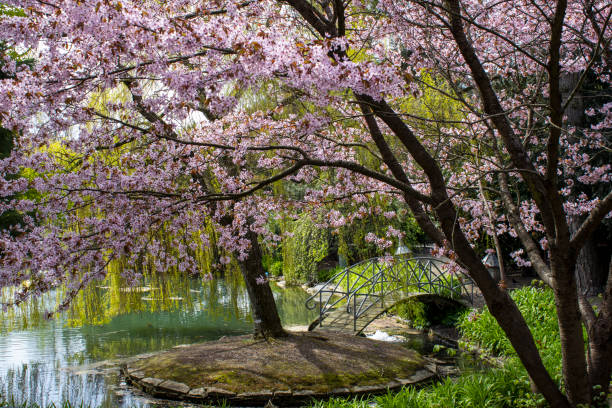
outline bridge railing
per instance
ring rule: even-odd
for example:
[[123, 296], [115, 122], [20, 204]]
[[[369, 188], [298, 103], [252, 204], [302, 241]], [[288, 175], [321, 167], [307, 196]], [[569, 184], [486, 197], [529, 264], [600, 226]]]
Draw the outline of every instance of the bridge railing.
[[[431, 294], [435, 294], [457, 300], [460, 299], [465, 299], [472, 303], [474, 298], [474, 290], [475, 286], [471, 279], [462, 272], [452, 273], [449, 272], [442, 266], [448, 263], [437, 258], [427, 257], [416, 257], [414, 258], [400, 260], [394, 270], [394, 279], [403, 280], [407, 288], [414, 287], [420, 291], [424, 291]], [[398, 272], [403, 272], [405, 276], [398, 276]]]
[[352, 315], [354, 331], [357, 330], [357, 320], [371, 309], [379, 304], [384, 308], [386, 296], [403, 292], [408, 293], [411, 288], [431, 294], [436, 294], [454, 299], [466, 299], [472, 304], [474, 295], [474, 285], [468, 275], [458, 274], [451, 274], [439, 266], [446, 263], [437, 258], [426, 257], [400, 258], [383, 257], [385, 258], [372, 258], [353, 265], [341, 271], [332, 277], [322, 288], [306, 300], [306, 307], [311, 310], [315, 309], [318, 304], [319, 312], [318, 324], [322, 326], [323, 321], [328, 312], [340, 306], [346, 307], [346, 312]]
[[[353, 330], [357, 331], [357, 320], [380, 302], [384, 305], [385, 294], [387, 281], [385, 273], [387, 268], [382, 269], [378, 262], [371, 263], [372, 275], [357, 287], [354, 292], [347, 296], [347, 312], [352, 313], [353, 321]], [[373, 273], [376, 267], [378, 272]], [[359, 297], [363, 300], [358, 301]]]
[[368, 276], [368, 270], [375, 267], [375, 263], [380, 258], [371, 258], [350, 266], [339, 272], [328, 280], [323, 287], [306, 300], [306, 307], [310, 310], [314, 310], [318, 305], [320, 318], [319, 323], [320, 325], [326, 313], [340, 305], [341, 303], [346, 302], [347, 313], [351, 311], [351, 306], [350, 301], [352, 295], [363, 287], [362, 280], [368, 281], [372, 280]]

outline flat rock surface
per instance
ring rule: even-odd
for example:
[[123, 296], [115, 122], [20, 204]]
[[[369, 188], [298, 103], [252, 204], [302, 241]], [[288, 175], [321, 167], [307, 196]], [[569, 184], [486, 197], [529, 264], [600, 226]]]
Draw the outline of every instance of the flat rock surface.
[[[337, 333], [306, 332], [302, 333], [290, 333], [287, 337], [265, 340], [254, 340], [249, 336], [228, 337], [217, 341], [179, 347], [131, 362], [126, 371], [129, 381], [149, 392], [158, 391], [159, 386], [171, 384], [173, 393], [181, 391], [185, 399], [193, 399], [197, 393], [204, 399], [225, 394], [229, 403], [240, 403], [239, 398], [251, 401], [273, 399], [276, 404], [291, 405], [289, 399], [299, 397], [328, 395], [337, 394], [339, 390], [357, 392], [385, 392], [391, 383], [400, 386], [398, 379], [416, 378], [420, 381], [431, 378], [422, 374], [426, 361], [416, 352], [397, 344]], [[151, 391], [152, 379], [164, 380]], [[143, 379], [129, 376], [130, 372], [137, 372]], [[281, 401], [284, 396], [288, 401]]]

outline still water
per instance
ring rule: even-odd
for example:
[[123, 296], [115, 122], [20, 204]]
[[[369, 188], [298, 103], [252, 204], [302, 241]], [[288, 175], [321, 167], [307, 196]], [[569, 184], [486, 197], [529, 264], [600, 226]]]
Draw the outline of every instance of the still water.
[[[149, 407], [160, 403], [125, 386], [118, 374], [116, 362], [112, 364], [107, 361], [170, 348], [176, 345], [215, 340], [225, 335], [237, 335], [250, 333], [252, 325], [246, 290], [238, 279], [220, 279], [209, 281], [182, 278], [178, 280], [147, 282], [146, 286], [134, 289], [114, 285], [98, 286], [87, 292], [75, 303], [73, 308], [59, 317], [48, 321], [41, 318], [43, 311], [58, 300], [53, 293], [11, 314], [0, 314], [0, 397], [12, 396], [17, 402], [26, 400], [44, 406], [68, 401], [74, 405], [87, 404], [93, 407]], [[276, 301], [283, 324], [287, 326], [308, 324], [316, 315], [303, 306], [308, 294], [300, 288], [281, 289], [272, 284]]]

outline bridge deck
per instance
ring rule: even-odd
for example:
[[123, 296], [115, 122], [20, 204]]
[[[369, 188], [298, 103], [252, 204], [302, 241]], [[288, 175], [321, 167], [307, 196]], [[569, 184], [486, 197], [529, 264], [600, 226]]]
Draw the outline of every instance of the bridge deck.
[[333, 310], [328, 313], [323, 321], [319, 326], [320, 327], [327, 330], [349, 333], [361, 333], [370, 322], [383, 313], [387, 309], [378, 305], [371, 308], [356, 320], [356, 326], [352, 314], [347, 312], [345, 307]]
[[436, 298], [440, 301], [447, 302], [451, 302], [465, 306], [469, 306], [468, 302], [461, 300], [453, 300], [426, 293], [416, 292], [404, 294], [402, 297], [395, 296], [388, 298], [386, 303], [376, 302], [365, 303], [361, 308], [366, 311], [356, 319], [351, 311], [347, 311], [346, 304], [328, 311], [320, 322], [320, 318], [315, 319], [309, 326], [311, 331], [318, 327], [330, 331], [359, 334], [374, 320], [397, 305], [412, 299], [419, 299], [417, 300]]

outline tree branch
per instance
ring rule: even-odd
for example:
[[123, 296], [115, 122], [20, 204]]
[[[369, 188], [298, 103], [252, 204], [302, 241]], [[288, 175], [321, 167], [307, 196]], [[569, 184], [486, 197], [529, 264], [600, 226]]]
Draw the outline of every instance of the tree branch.
[[480, 93], [485, 112], [490, 116], [493, 123], [500, 135], [515, 167], [520, 170], [523, 177], [527, 183], [534, 199], [540, 208], [544, 224], [549, 231], [555, 232], [555, 223], [551, 213], [548, 209], [546, 198], [547, 190], [541, 177], [537, 172], [519, 138], [515, 135], [511, 125], [492, 86], [490, 79], [465, 33], [458, 0], [446, 0], [450, 21], [450, 31], [464, 59], [468, 65]]
[[590, 211], [589, 215], [582, 224], [570, 242], [570, 248], [574, 255], [577, 256], [579, 252], [589, 237], [595, 230], [599, 226], [602, 221], [612, 209], [612, 192], [609, 192], [603, 200], [599, 202], [597, 206], [594, 209]]
[[520, 212], [518, 208], [515, 204], [510, 193], [508, 182], [508, 178], [506, 173], [500, 172], [498, 176], [502, 201], [506, 209], [506, 213], [511, 224], [518, 236], [525, 249], [533, 267], [538, 275], [549, 287], [553, 288], [553, 281], [550, 269], [540, 254], [540, 250], [530, 234], [525, 228], [520, 217]]
[[322, 37], [337, 37], [338, 33], [334, 25], [328, 23], [326, 19], [310, 4], [305, 0], [280, 0], [287, 3], [295, 9]]

